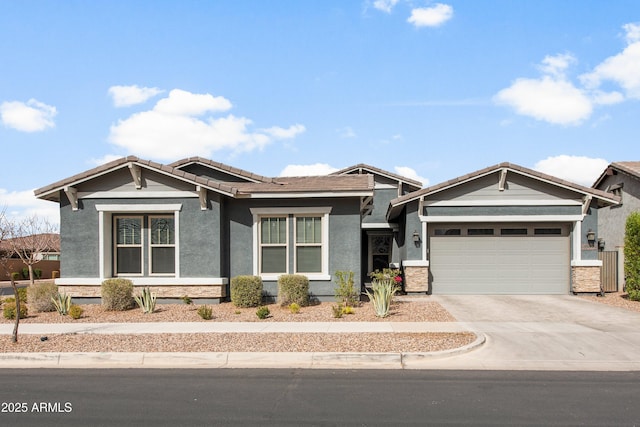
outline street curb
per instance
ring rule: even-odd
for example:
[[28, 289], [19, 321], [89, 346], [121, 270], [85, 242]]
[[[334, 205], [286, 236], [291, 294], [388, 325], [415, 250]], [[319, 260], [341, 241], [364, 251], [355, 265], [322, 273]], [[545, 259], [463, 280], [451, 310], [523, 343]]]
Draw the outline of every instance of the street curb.
[[174, 353], [162, 352], [124, 352], [86, 353], [82, 352], [22, 353], [0, 353], [0, 369], [11, 368], [108, 369], [112, 368], [183, 369], [210, 368], [268, 368], [291, 369], [430, 369], [428, 361], [453, 356], [472, 351], [486, 342], [485, 336], [476, 334], [477, 338], [473, 343], [455, 349], [422, 353], [352, 353], [318, 352], [283, 353], [277, 352], [178, 352]]

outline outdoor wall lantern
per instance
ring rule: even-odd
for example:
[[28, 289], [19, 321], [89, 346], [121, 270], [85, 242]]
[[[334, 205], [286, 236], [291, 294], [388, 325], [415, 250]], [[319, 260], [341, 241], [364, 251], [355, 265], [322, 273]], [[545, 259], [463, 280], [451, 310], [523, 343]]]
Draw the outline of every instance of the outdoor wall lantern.
[[416, 247], [419, 247], [420, 245], [421, 240], [420, 235], [417, 231], [418, 230], [414, 230], [412, 237], [413, 237], [413, 241]]
[[591, 247], [595, 246], [595, 242], [596, 240], [595, 236], [595, 232], [591, 229], [590, 228], [586, 235], [589, 246]]
[[602, 238], [598, 238], [598, 249], [602, 251], [603, 250], [605, 249], [605, 240]]

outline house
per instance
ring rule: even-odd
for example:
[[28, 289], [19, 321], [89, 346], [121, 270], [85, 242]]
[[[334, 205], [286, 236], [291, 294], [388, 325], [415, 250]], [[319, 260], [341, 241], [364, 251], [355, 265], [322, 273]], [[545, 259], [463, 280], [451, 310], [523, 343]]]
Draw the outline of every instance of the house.
[[593, 188], [611, 193], [621, 198], [619, 204], [609, 206], [600, 210], [598, 218], [598, 242], [603, 258], [610, 254], [614, 258], [613, 263], [614, 267], [612, 273], [615, 290], [622, 290], [624, 283], [624, 240], [626, 220], [630, 213], [640, 211], [640, 161], [612, 162], [602, 173], [594, 183]]
[[113, 277], [129, 277], [136, 286], [150, 286], [163, 298], [188, 297], [217, 300], [227, 298], [229, 278], [239, 275], [261, 275], [267, 296], [276, 296], [278, 275], [289, 273], [305, 274], [310, 280], [310, 292], [319, 300], [334, 300], [334, 271], [349, 270], [364, 283], [370, 270], [391, 266], [403, 269], [406, 291], [436, 293], [543, 293], [596, 292], [600, 290], [600, 262], [590, 239], [598, 226], [598, 209], [617, 204], [619, 197], [593, 188], [587, 188], [505, 162], [422, 190], [419, 182], [362, 163], [325, 176], [269, 178], [196, 156], [165, 165], [129, 156], [70, 177], [34, 191], [38, 198], [60, 203], [62, 277], [55, 282], [69, 294], [78, 297], [99, 297], [101, 281]]
[[[21, 247], [25, 244], [37, 243], [38, 248], [25, 247], [27, 253], [37, 251], [34, 257], [38, 262], [33, 265], [34, 269], [40, 270], [40, 277], [44, 279], [52, 279], [55, 270], [57, 273], [60, 269], [60, 236], [56, 233], [43, 233], [28, 236], [24, 239], [20, 239], [16, 246]], [[21, 273], [26, 266], [20, 258], [18, 254], [13, 251], [14, 243], [9, 238], [0, 242], [0, 257], [6, 257], [5, 262], [0, 264], [0, 281], [7, 280], [10, 274], [15, 272]], [[46, 250], [41, 250], [44, 242], [50, 245]], [[23, 278], [22, 274], [18, 277]]]

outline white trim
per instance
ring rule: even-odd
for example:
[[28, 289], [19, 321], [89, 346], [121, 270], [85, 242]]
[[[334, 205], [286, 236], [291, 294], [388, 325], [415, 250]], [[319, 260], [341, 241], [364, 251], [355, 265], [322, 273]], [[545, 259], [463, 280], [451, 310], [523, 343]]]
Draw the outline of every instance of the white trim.
[[428, 267], [429, 265], [429, 261], [427, 260], [403, 260], [401, 263], [403, 267]]
[[367, 191], [341, 192], [340, 191], [330, 192], [288, 192], [266, 193], [252, 193], [248, 194], [238, 193], [236, 198], [266, 199], [271, 199], [275, 198], [279, 199], [302, 198], [325, 198], [348, 197], [358, 197], [373, 196], [373, 191], [369, 190]]
[[572, 260], [571, 262], [571, 266], [574, 267], [601, 267], [603, 263], [602, 262], [601, 260]]
[[[197, 286], [216, 286], [228, 284], [228, 278], [215, 278], [201, 277], [197, 278], [151, 277], [132, 277], [121, 276], [117, 278], [125, 278], [131, 280], [135, 286], [186, 286], [190, 285]], [[54, 280], [56, 285], [73, 285], [100, 286], [105, 279], [101, 278], [59, 278]]]
[[394, 224], [386, 222], [382, 222], [384, 223], [362, 223], [361, 228], [369, 230], [370, 229], [387, 229], [395, 231], [399, 231], [399, 227], [398, 224]]
[[582, 247], [581, 237], [582, 233], [582, 221], [575, 221], [574, 226], [572, 232], [572, 261], [580, 262], [581, 259]]
[[[306, 276], [310, 281], [325, 281], [332, 280], [331, 275], [320, 273], [294, 273]], [[258, 274], [263, 281], [277, 281], [279, 277], [285, 274], [290, 274], [288, 273], [278, 273], [274, 274]]]
[[95, 207], [97, 211], [114, 212], [120, 213], [123, 212], [137, 212], [141, 213], [150, 212], [162, 212], [160, 211], [169, 212], [179, 212], [182, 208], [182, 204], [102, 204], [104, 205], [98, 204]]
[[105, 232], [105, 215], [104, 211], [99, 211], [98, 216], [98, 231], [99, 259], [99, 274], [100, 278], [105, 278], [105, 263], [105, 240], [104, 236]]
[[422, 235], [421, 238], [422, 260], [428, 262], [427, 259], [427, 251], [428, 253], [427, 242], [429, 241], [427, 231], [427, 222], [422, 222], [421, 225], [421, 231]]
[[430, 223], [445, 222], [449, 223], [470, 222], [569, 222], [582, 221], [583, 217], [582, 215], [511, 215], [483, 216], [479, 215], [475, 216], [427, 216], [419, 215], [420, 220], [424, 222]]
[[83, 199], [83, 198], [102, 199], [127, 198], [194, 198], [199, 197], [198, 193], [194, 191], [154, 191], [146, 189], [138, 191], [124, 191], [120, 192], [116, 191], [78, 192], [78, 198]]
[[328, 214], [332, 211], [332, 207], [268, 207], [266, 208], [250, 208], [250, 212], [254, 215], [286, 215], [293, 214], [291, 215], [304, 214]]
[[534, 200], [520, 199], [514, 200], [494, 199], [492, 200], [444, 200], [424, 201], [423, 206], [430, 206], [434, 207], [441, 206], [582, 206], [582, 201], [567, 199], [548, 199]]
[[374, 185], [374, 189], [395, 189], [399, 186], [397, 185], [375, 182]]

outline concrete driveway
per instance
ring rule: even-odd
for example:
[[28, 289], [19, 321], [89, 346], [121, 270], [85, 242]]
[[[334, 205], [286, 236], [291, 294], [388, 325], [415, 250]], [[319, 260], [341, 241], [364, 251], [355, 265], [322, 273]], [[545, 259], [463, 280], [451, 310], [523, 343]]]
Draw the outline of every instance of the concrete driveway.
[[640, 313], [589, 301], [575, 296], [489, 296], [437, 296], [433, 298], [470, 329], [486, 336], [486, 344], [474, 351], [458, 356], [430, 362], [430, 367], [446, 369], [584, 370], [640, 370]]

